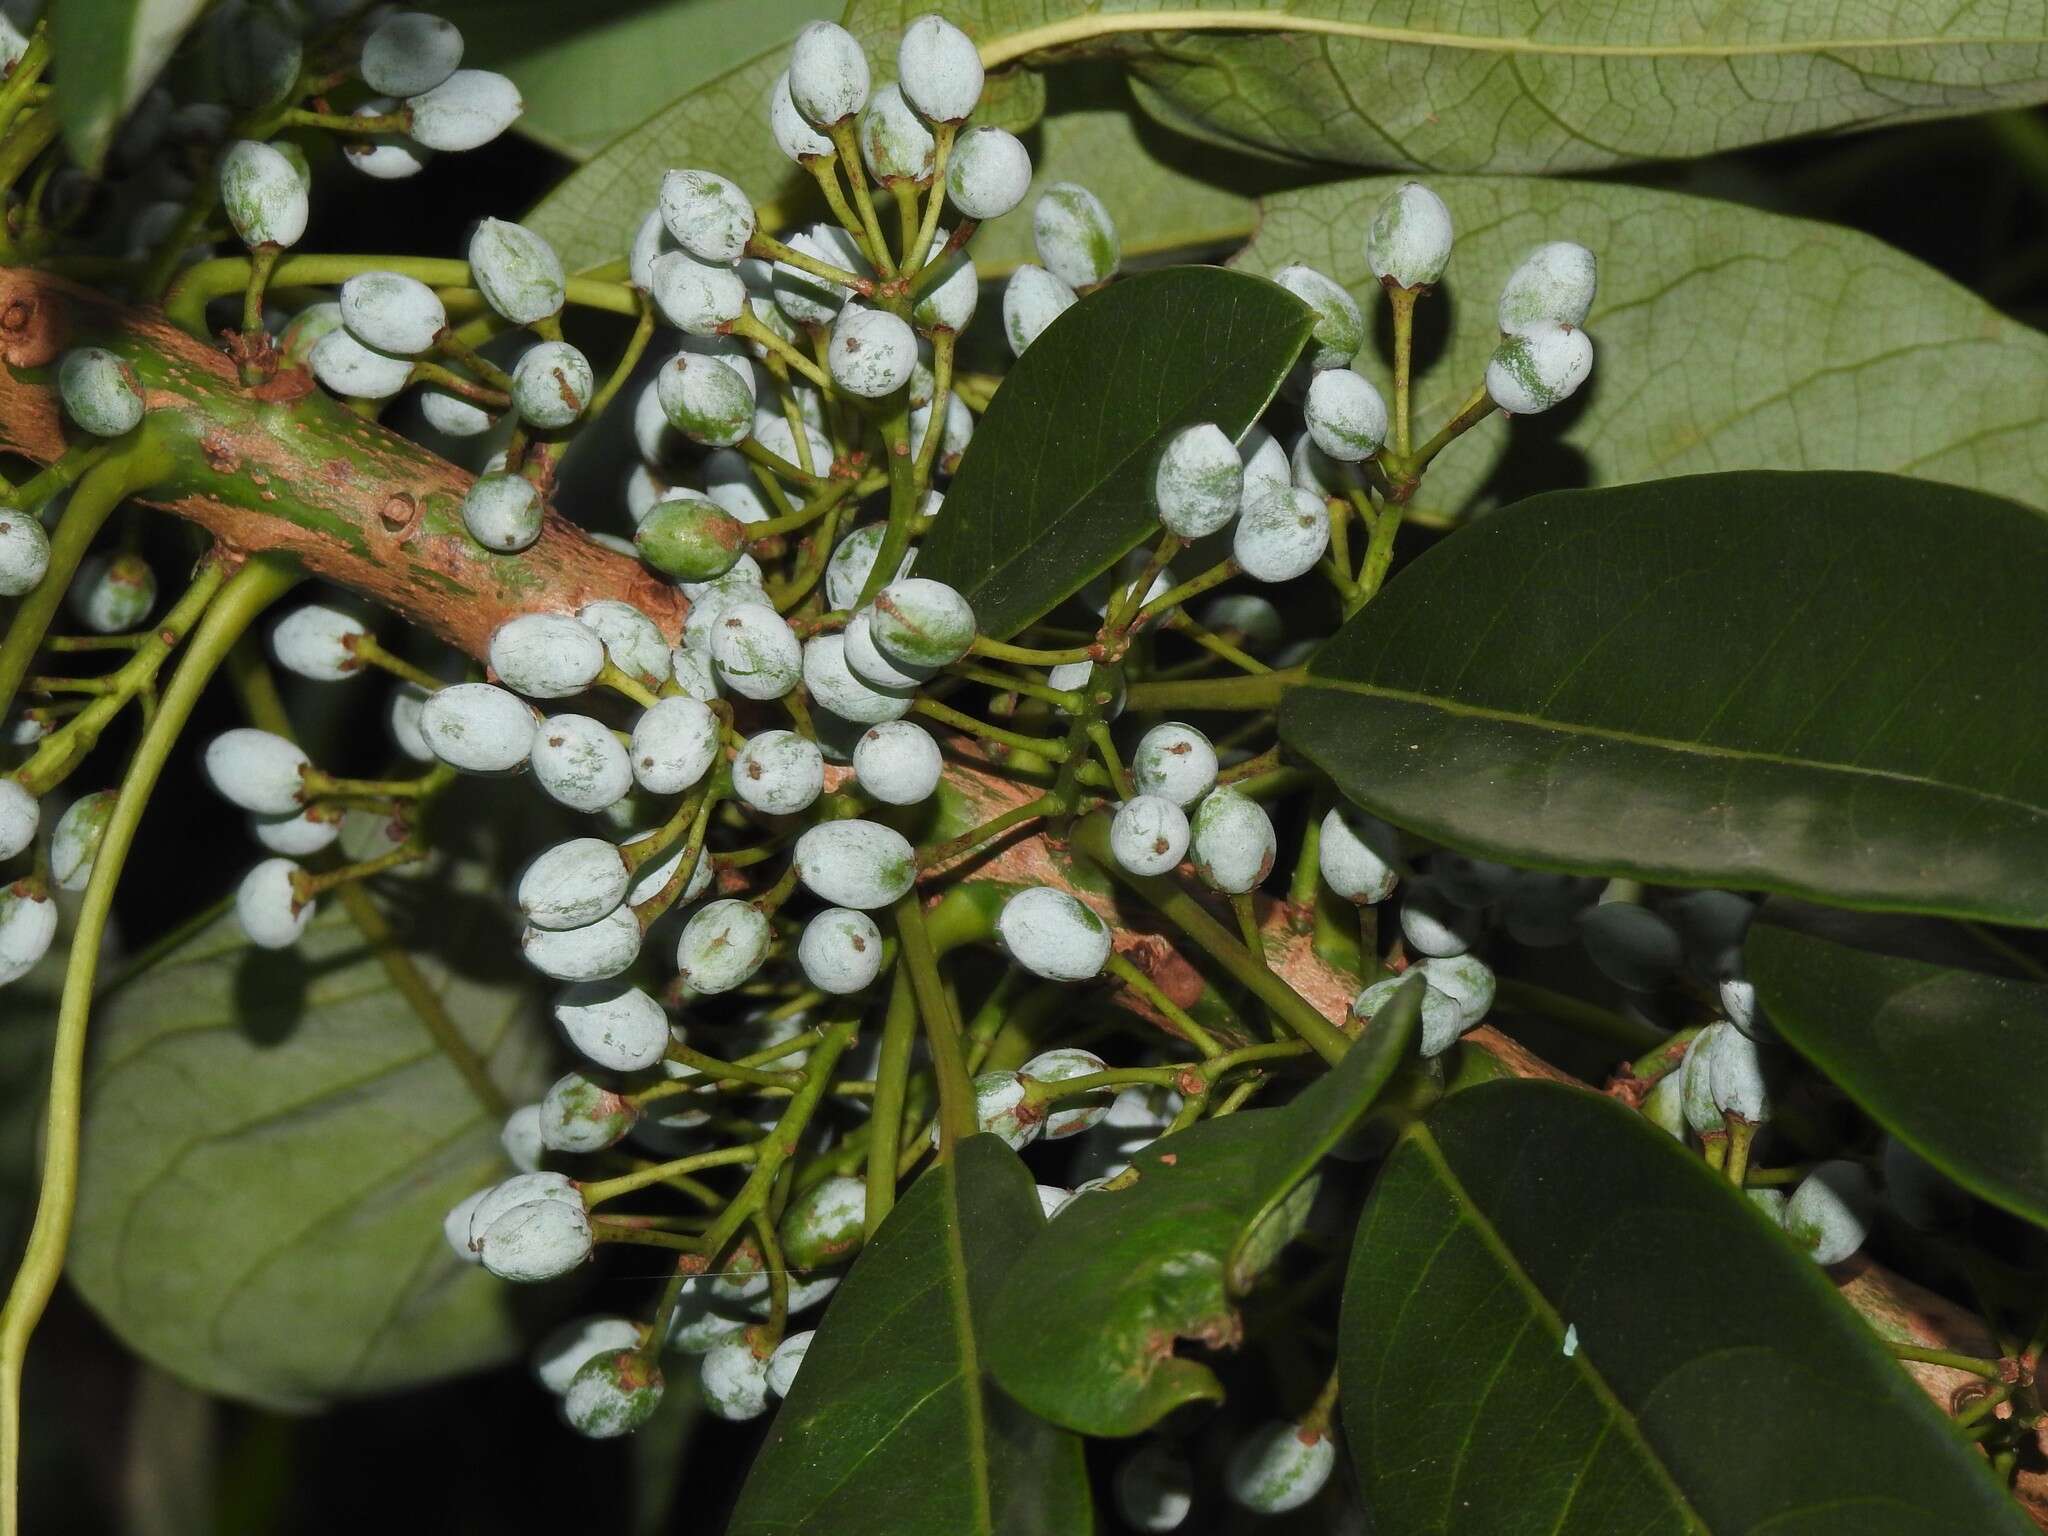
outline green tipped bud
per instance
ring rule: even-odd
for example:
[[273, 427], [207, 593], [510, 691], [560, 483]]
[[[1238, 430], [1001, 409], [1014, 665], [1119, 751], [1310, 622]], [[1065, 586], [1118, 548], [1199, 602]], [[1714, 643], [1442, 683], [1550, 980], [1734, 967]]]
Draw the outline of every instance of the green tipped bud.
[[930, 181], [935, 169], [935, 143], [932, 133], [906, 101], [899, 86], [891, 83], [875, 93], [860, 124], [860, 141], [863, 159], [874, 180], [888, 186], [904, 183], [922, 185]]
[[508, 553], [524, 550], [537, 541], [543, 526], [544, 514], [538, 489], [523, 476], [504, 471], [492, 471], [478, 477], [465, 496], [462, 512], [465, 527], [481, 546], [497, 552]]
[[77, 426], [96, 437], [116, 437], [134, 428], [140, 421], [146, 407], [138, 378], [126, 359], [99, 347], [73, 348], [64, 355], [58, 374], [59, 391], [66, 413]]
[[1212, 790], [1200, 803], [1193, 818], [1191, 844], [1197, 871], [1206, 884], [1229, 895], [1252, 891], [1269, 874], [1278, 848], [1271, 820], [1259, 803], [1233, 789], [1225, 787]]
[[[635, 544], [642, 558], [653, 568], [675, 580], [709, 581], [731, 570], [746, 546], [745, 526], [707, 498], [693, 492], [673, 492], [658, 502], [635, 533]], [[731, 377], [731, 371], [716, 362], [699, 361], [699, 367]]]
[[1314, 268], [1298, 264], [1285, 267], [1274, 275], [1274, 280], [1310, 307], [1316, 317], [1312, 332], [1312, 344], [1306, 359], [1317, 370], [1348, 366], [1366, 342], [1365, 319], [1352, 295], [1335, 281]]
[[871, 606], [870, 631], [874, 644], [886, 658], [905, 668], [938, 669], [963, 657], [973, 645], [977, 632], [974, 611], [961, 594], [943, 582], [911, 576], [883, 588]]
[[544, 341], [526, 350], [515, 367], [511, 393], [514, 407], [525, 422], [543, 431], [560, 430], [578, 421], [588, 406], [596, 385], [592, 367], [581, 350], [565, 342]]
[[1154, 477], [1154, 490], [1160, 521], [1167, 530], [1187, 539], [1201, 538], [1224, 527], [1240, 512], [1243, 490], [1243, 465], [1236, 446], [1217, 424], [1207, 423], [1183, 429], [1169, 442]]
[[558, 256], [546, 240], [519, 224], [486, 217], [472, 236], [466, 253], [473, 281], [494, 311], [517, 325], [530, 325], [558, 314], [565, 301], [565, 276]]
[[1547, 325], [1505, 337], [1489, 361], [1485, 377], [1487, 390], [1496, 405], [1513, 415], [1530, 415], [1547, 410], [1573, 395], [1590, 374], [1593, 363], [1593, 346], [1585, 331], [1564, 325]]
[[267, 244], [287, 248], [296, 243], [305, 231], [310, 210], [308, 192], [291, 160], [271, 145], [245, 139], [234, 144], [222, 158], [218, 177], [222, 204], [236, 233], [250, 249]]
[[997, 933], [1004, 947], [1021, 966], [1044, 979], [1069, 982], [1090, 980], [1101, 972], [1111, 953], [1112, 935], [1104, 920], [1070, 893], [1042, 885], [1018, 892], [1007, 899], [997, 922]]
[[911, 890], [917, 872], [915, 851], [903, 835], [892, 828], [863, 818], [824, 822], [806, 830], [797, 840], [794, 857], [802, 882], [811, 892], [830, 904], [867, 912], [891, 905]]
[[411, 137], [429, 149], [452, 152], [472, 150], [494, 140], [515, 122], [525, 106], [514, 83], [503, 75], [475, 69], [458, 69], [440, 84], [407, 100]]
[[1334, 368], [1317, 372], [1308, 389], [1304, 407], [1305, 420], [1316, 446], [1331, 458], [1344, 463], [1360, 462], [1377, 454], [1385, 443], [1389, 421], [1387, 408], [1377, 389], [1364, 377], [1348, 368]]
[[1593, 253], [1582, 245], [1560, 241], [1537, 246], [1508, 279], [1498, 303], [1499, 330], [1510, 335], [1562, 325], [1576, 328], [1583, 325], [1597, 290], [1597, 263]]
[[670, 170], [662, 181], [659, 209], [664, 226], [683, 251], [702, 263], [727, 266], [739, 260], [755, 230], [755, 212], [749, 199], [739, 186], [724, 176], [701, 170]]
[[1029, 153], [1014, 135], [997, 127], [983, 126], [968, 129], [956, 141], [947, 168], [947, 186], [949, 198], [965, 218], [984, 221], [1002, 216], [1020, 204], [1029, 187], [1032, 171]]
[[866, 1193], [864, 1180], [837, 1175], [824, 1180], [793, 1200], [779, 1223], [778, 1232], [785, 1260], [796, 1270], [808, 1270], [849, 1261], [862, 1245], [866, 1212]]
[[1410, 289], [1432, 286], [1440, 281], [1454, 242], [1451, 215], [1440, 197], [1422, 183], [1410, 181], [1401, 185], [1379, 205], [1364, 240], [1368, 267], [1383, 284]]
[[1044, 267], [1072, 288], [1081, 289], [1104, 283], [1117, 274], [1122, 253], [1116, 227], [1103, 203], [1089, 189], [1072, 182], [1052, 184], [1038, 199], [1033, 210], [1034, 247]]

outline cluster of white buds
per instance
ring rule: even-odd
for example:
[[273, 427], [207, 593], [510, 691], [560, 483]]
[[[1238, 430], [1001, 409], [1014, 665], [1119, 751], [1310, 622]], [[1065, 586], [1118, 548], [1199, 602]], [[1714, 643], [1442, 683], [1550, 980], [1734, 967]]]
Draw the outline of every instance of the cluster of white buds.
[[1532, 414], [1547, 410], [1572, 396], [1590, 375], [1594, 348], [1582, 327], [1597, 290], [1597, 265], [1593, 253], [1581, 245], [1560, 241], [1543, 244], [1532, 251], [1508, 278], [1497, 305], [1502, 339], [1487, 367], [1486, 387], [1493, 401], [1510, 414]]

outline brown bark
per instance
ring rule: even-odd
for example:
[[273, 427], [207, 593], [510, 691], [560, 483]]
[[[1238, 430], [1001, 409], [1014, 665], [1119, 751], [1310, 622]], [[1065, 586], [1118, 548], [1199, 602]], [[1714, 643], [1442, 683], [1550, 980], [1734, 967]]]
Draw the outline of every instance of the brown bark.
[[[55, 360], [71, 345], [104, 345], [131, 361], [142, 381], [151, 425], [184, 448], [176, 481], [136, 498], [206, 527], [232, 552], [286, 551], [311, 572], [367, 597], [479, 660], [499, 623], [522, 612], [571, 612], [597, 598], [623, 599], [647, 613], [674, 640], [688, 608], [678, 592], [633, 560], [598, 545], [550, 509], [540, 542], [516, 556], [485, 552], [463, 530], [459, 506], [472, 477], [397, 434], [338, 405], [301, 370], [288, 369], [257, 390], [243, 387], [229, 357], [182, 332], [157, 312], [128, 308], [90, 290], [29, 268], [0, 268], [0, 451], [48, 464], [71, 444], [57, 397]], [[1101, 886], [1083, 880], [1036, 826], [1025, 825], [986, 850], [930, 874], [1067, 888], [1113, 921], [1118, 945], [1178, 1003], [1193, 1002], [1206, 983], [1174, 939]], [[1975, 1318], [1950, 1302], [1860, 1256], [1834, 1273], [1841, 1294], [1886, 1338], [1951, 1351], [1986, 1354], [1994, 1347]], [[1315, 954], [1301, 913], [1270, 898], [1259, 907], [1270, 964], [1327, 1019], [1345, 1024], [1352, 982]], [[987, 819], [1036, 794], [978, 766], [970, 748], [949, 765], [948, 780]], [[1515, 1075], [1573, 1081], [1495, 1029], [1482, 1026], [1465, 1037]], [[1906, 1368], [1946, 1412], [1966, 1405], [1975, 1377], [1914, 1363]], [[2023, 1469], [2017, 1493], [2026, 1512], [2048, 1530], [2048, 1474]], [[1141, 999], [1125, 994], [1124, 1004], [1164, 1025]]]

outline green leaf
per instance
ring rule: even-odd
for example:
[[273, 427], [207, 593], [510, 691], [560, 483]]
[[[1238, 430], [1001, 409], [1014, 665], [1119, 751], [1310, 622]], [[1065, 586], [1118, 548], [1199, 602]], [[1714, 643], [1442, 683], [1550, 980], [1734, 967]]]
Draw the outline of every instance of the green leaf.
[[64, 0], [50, 9], [51, 42], [57, 85], [56, 106], [65, 139], [74, 159], [91, 174], [100, 173], [116, 130], [168, 61], [174, 48], [203, 12], [207, 0]]
[[2033, 1529], [1971, 1450], [1814, 1266], [1696, 1157], [1623, 1107], [1581, 1089], [1533, 1081], [1482, 1085], [1448, 1099], [1396, 1147], [1359, 1226], [1346, 1285], [1339, 1356], [1343, 1422], [1364, 1497], [1383, 1536], [1544, 1531], [1564, 1536], [1765, 1531], [1791, 1536], [1835, 1536], [1850, 1530], [1897, 1536], [2018, 1536]]
[[525, 134], [571, 158], [582, 160], [699, 86], [765, 50], [786, 47], [805, 21], [837, 18], [839, 6], [831, 0], [589, 0], [567, 7], [554, 0], [442, 0], [433, 10], [462, 27], [466, 43], [464, 64], [507, 73], [518, 85], [526, 106], [517, 127]]
[[[2048, 97], [2048, 15], [2039, 0], [1992, 8], [1963, 0], [1851, 7], [1815, 0], [1703, 8], [1686, 0], [1647, 0], [1634, 4], [1416, 6], [1413, 0], [1281, 0], [1202, 9], [1203, 30], [1188, 30], [1193, 11], [1181, 0], [957, 0], [945, 14], [975, 37], [991, 69], [1044, 57], [1114, 53], [1177, 114], [1244, 142], [1315, 160], [1438, 171], [1558, 172], [1707, 154], [1790, 136], [2020, 106]], [[927, 0], [854, 0], [847, 22], [865, 33], [898, 30]]]
[[[461, 1198], [510, 1172], [498, 1144], [499, 1117], [485, 1110], [397, 992], [381, 960], [331, 898], [291, 953], [251, 949], [231, 916], [211, 925], [97, 1006], [70, 1277], [115, 1333], [146, 1359], [213, 1393], [286, 1409], [388, 1391], [494, 1364], [519, 1348], [511, 1288], [456, 1259], [442, 1237], [442, 1216]], [[424, 976], [500, 1084], [535, 1091], [548, 1043], [490, 872], [465, 864], [459, 876], [393, 882], [386, 907]]]
[[[1414, 504], [1439, 514], [1498, 503], [1530, 490], [1619, 483], [1712, 470], [1795, 467], [1886, 470], [1960, 483], [2040, 505], [2048, 479], [2048, 337], [2004, 317], [1961, 286], [1879, 241], [1849, 230], [1703, 199], [1615, 184], [1500, 178], [1432, 179], [1451, 210], [1458, 234], [1443, 293], [1420, 306], [1414, 416], [1418, 441], [1451, 417], [1479, 382], [1497, 337], [1493, 308], [1504, 280], [1535, 244], [1564, 237], [1588, 245], [1600, 258], [1600, 293], [1587, 322], [1598, 356], [1584, 398], [1541, 417], [1491, 420], [1462, 437], [1432, 465]], [[1258, 233], [1234, 265], [1268, 274], [1294, 261], [1318, 267], [1353, 291], [1370, 312], [1382, 299], [1362, 253], [1362, 231], [1398, 178], [1381, 177], [1277, 194], [1262, 200]], [[1386, 378], [1369, 353], [1361, 366]]]
[[1907, 919], [1873, 919], [1773, 900], [1749, 928], [1744, 965], [1772, 1022], [1787, 1041], [1908, 1147], [1967, 1189], [2037, 1224], [2048, 1226], [2048, 1146], [2041, 1137], [2043, 1083], [2048, 1083], [2048, 982], [2006, 974], [1999, 954], [1952, 926]]
[[2048, 927], [2048, 690], [2039, 594], [2048, 582], [2048, 522], [2024, 507], [1950, 486], [1863, 474], [1750, 472], [1539, 496], [1456, 533], [1422, 555], [1329, 642], [1282, 705], [1282, 737], [1376, 815], [1459, 848], [1527, 866], [1790, 893], [1845, 906], [1929, 912]]
[[1088, 295], [1061, 315], [1013, 366], [978, 428], [947, 491], [946, 514], [935, 523], [918, 555], [918, 574], [950, 583], [971, 601], [983, 633], [1004, 639], [1047, 612], [1112, 564], [1158, 526], [1152, 483], [1159, 456], [1172, 436], [1189, 425], [1213, 421], [1235, 439], [1267, 406], [1307, 338], [1313, 317], [1307, 307], [1271, 282], [1210, 267], [1180, 267], [1137, 275]]
[[835, 1297], [743, 1490], [728, 1536], [986, 1536], [1058, 1532], [1084, 1536], [1093, 1526], [1081, 1445], [1074, 1437], [1031, 1418], [993, 1389], [981, 1367], [991, 1343], [990, 1300], [1043, 1222], [1030, 1174], [999, 1139], [983, 1135], [962, 1141], [952, 1164], [936, 1165], [915, 1183], [865, 1247]]
[[1290, 1232], [1272, 1225], [1319, 1160], [1356, 1125], [1399, 1065], [1415, 1028], [1422, 988], [1410, 985], [1375, 1018], [1375, 1027], [1338, 1064], [1282, 1109], [1248, 1111], [1204, 1122], [1153, 1144], [1136, 1157], [1130, 1187], [1085, 1194], [1063, 1210], [1015, 1265], [995, 1303], [989, 1364], [1001, 1386], [1034, 1413], [1088, 1435], [1121, 1436], [1139, 1433], [1188, 1402], [1222, 1400], [1223, 1387], [1208, 1366], [1174, 1352], [1175, 1340], [1190, 1339], [1212, 1349], [1235, 1345], [1240, 1327], [1235, 1303]]

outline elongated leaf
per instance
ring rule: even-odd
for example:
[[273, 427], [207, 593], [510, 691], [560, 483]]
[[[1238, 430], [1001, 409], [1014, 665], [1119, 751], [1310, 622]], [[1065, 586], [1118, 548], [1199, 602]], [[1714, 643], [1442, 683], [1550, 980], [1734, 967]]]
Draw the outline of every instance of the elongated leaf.
[[206, 0], [65, 0], [51, 7], [50, 26], [57, 87], [57, 109], [67, 145], [80, 165], [96, 175], [101, 169], [116, 129], [167, 63], [173, 49], [205, 8]]
[[1424, 554], [1326, 646], [1282, 708], [1281, 734], [1365, 808], [1454, 846], [1538, 867], [1787, 892], [1845, 905], [2048, 925], [2048, 680], [2035, 662], [2048, 643], [2037, 595], [2048, 580], [2048, 522], [2021, 506], [1952, 487], [1868, 474], [1739, 473], [1537, 497], [1461, 531]]
[[1769, 1531], [1787, 1536], [1835, 1536], [1850, 1530], [1897, 1536], [2016, 1536], [2034, 1529], [1863, 1321], [1834, 1295], [1823, 1274], [1695, 1157], [1619, 1105], [1578, 1089], [1529, 1081], [1484, 1085], [1450, 1098], [1396, 1148], [1358, 1230], [1344, 1299], [1340, 1353], [1343, 1421], [1365, 1499], [1383, 1536], [1540, 1531], [1566, 1536]]
[[[1498, 417], [1467, 434], [1432, 465], [1415, 504], [1441, 513], [1498, 503], [1504, 480], [1524, 490], [1612, 484], [1710, 470], [1801, 467], [1888, 470], [1965, 484], [2040, 505], [2048, 482], [2048, 402], [2035, 384], [2048, 370], [2048, 337], [2002, 316], [1970, 292], [1881, 242], [1848, 230], [1708, 200], [1614, 184], [1480, 177], [1431, 179], [1453, 214], [1458, 236], [1442, 295], [1422, 305], [1414, 413], [1419, 439], [1453, 415], [1480, 379], [1498, 338], [1492, 314], [1503, 281], [1534, 245], [1563, 238], [1587, 244], [1600, 258], [1600, 293], [1588, 321], [1597, 361], [1583, 400], [1512, 424]], [[1273, 195], [1261, 201], [1259, 232], [1234, 265], [1268, 274], [1297, 260], [1320, 268], [1352, 290], [1369, 311], [1383, 301], [1363, 258], [1362, 231], [1398, 178], [1380, 177]], [[1385, 381], [1386, 374], [1369, 351], [1361, 366]]]
[[1010, 636], [1107, 569], [1158, 525], [1152, 484], [1160, 455], [1174, 434], [1191, 425], [1211, 421], [1238, 437], [1264, 410], [1307, 338], [1313, 316], [1304, 305], [1273, 283], [1216, 268], [1182, 267], [1138, 275], [1089, 295], [1063, 313], [1019, 359], [982, 420], [948, 490], [946, 508], [919, 553], [919, 573], [952, 584], [972, 602], [982, 631], [997, 638]]
[[1359, 1119], [1399, 1065], [1415, 1028], [1422, 988], [1410, 985], [1375, 1018], [1375, 1027], [1339, 1064], [1283, 1109], [1249, 1111], [1205, 1122], [1156, 1143], [1137, 1155], [1130, 1187], [1086, 1194], [1062, 1211], [1016, 1263], [995, 1304], [988, 1362], [1000, 1385], [1033, 1413], [1087, 1434], [1117, 1436], [1139, 1433], [1185, 1403], [1221, 1400], [1223, 1387], [1208, 1366], [1174, 1352], [1177, 1339], [1220, 1349], [1235, 1344], [1240, 1329], [1235, 1302], [1288, 1235], [1284, 1199]]
[[[2037, 0], [2006, 5], [1960, 0], [1842, 6], [1820, 0], [1700, 8], [1683, 0], [1589, 0], [1571, 5], [1422, 3], [1411, 0], [1271, 0], [1207, 9], [1202, 30], [1188, 29], [1196, 8], [1165, 0], [964, 0], [946, 13], [974, 36], [991, 68], [1048, 54], [1115, 52], [1176, 114], [1252, 144], [1318, 160], [1430, 170], [1548, 173], [1705, 154], [1795, 135], [2022, 105], [2048, 97], [2048, 10]], [[863, 34], [897, 31], [925, 0], [854, 0], [847, 21]]]
[[433, 9], [464, 29], [466, 64], [506, 72], [518, 85], [525, 103], [518, 130], [572, 158], [584, 159], [695, 88], [765, 50], [786, 45], [807, 20], [837, 18], [840, 7], [832, 0], [591, 0], [569, 7], [552, 0], [443, 0]]
[[[297, 1409], [388, 1390], [495, 1364], [519, 1348], [510, 1288], [455, 1258], [441, 1234], [442, 1215], [466, 1194], [510, 1172], [498, 1144], [498, 1125], [427, 1035], [337, 902], [327, 904], [293, 953], [251, 949], [230, 916], [207, 929], [97, 1008], [70, 1276], [123, 1342], [154, 1363], [216, 1394]], [[392, 920], [458, 1026], [511, 1092], [532, 1091], [546, 1039], [491, 877], [469, 866], [458, 882], [404, 882], [390, 896]]]
[[730, 1536], [1021, 1536], [1054, 1531], [1086, 1536], [1093, 1523], [1079, 1440], [1021, 1412], [984, 1378], [982, 1362], [992, 1342], [989, 1311], [994, 1293], [1043, 1222], [1030, 1174], [999, 1139], [983, 1135], [961, 1142], [953, 1164], [936, 1166], [915, 1183], [864, 1249], [834, 1300], [751, 1473], [729, 1529]]
[[1875, 919], [1774, 901], [1764, 908], [1745, 941], [1745, 966], [1772, 1021], [1788, 1041], [1900, 1140], [1964, 1187], [2036, 1223], [2048, 1226], [2048, 1145], [2042, 1138], [2042, 1085], [2048, 1082], [2048, 983], [2007, 974], [2000, 956], [1952, 927], [1919, 920]]

